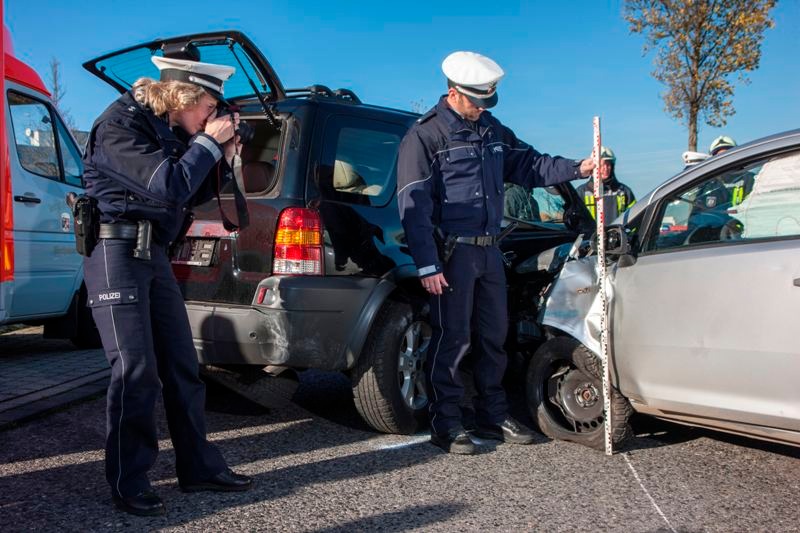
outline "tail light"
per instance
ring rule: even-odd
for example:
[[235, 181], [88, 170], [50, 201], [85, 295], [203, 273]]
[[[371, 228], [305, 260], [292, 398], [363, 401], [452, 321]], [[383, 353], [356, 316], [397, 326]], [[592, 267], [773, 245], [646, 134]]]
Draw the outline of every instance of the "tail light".
[[322, 225], [319, 212], [313, 209], [301, 208], [287, 208], [281, 212], [275, 236], [273, 270], [273, 274], [314, 275], [322, 275]]

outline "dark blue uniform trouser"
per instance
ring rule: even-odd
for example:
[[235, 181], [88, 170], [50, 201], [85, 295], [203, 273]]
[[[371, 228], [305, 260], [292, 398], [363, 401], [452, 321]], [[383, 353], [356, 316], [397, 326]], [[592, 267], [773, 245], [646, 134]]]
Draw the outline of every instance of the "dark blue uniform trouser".
[[206, 440], [205, 411], [205, 387], [198, 374], [198, 363], [185, 306], [164, 247], [153, 245], [151, 261], [132, 258], [134, 242], [127, 240], [103, 239], [84, 263], [89, 303], [112, 371], [107, 400], [106, 476], [114, 494], [125, 497], [135, 495], [150, 488], [147, 472], [155, 461], [158, 449], [155, 409], [158, 394], [162, 393], [171, 437], [175, 451], [177, 476], [181, 482], [192, 482], [212, 477], [227, 468], [219, 451]]
[[471, 337], [477, 344], [472, 346], [473, 374], [478, 395], [475, 403], [476, 423], [480, 425], [498, 424], [504, 420], [507, 412], [506, 395], [501, 383], [507, 364], [507, 358], [503, 348], [508, 327], [505, 271], [500, 250], [494, 246], [484, 247], [458, 243], [443, 270], [446, 281], [453, 290], [431, 298], [431, 323], [433, 332], [426, 360], [427, 375], [429, 380], [430, 420], [433, 432], [444, 433], [462, 426], [459, 404], [464, 390], [459, 374], [459, 364], [470, 348]]

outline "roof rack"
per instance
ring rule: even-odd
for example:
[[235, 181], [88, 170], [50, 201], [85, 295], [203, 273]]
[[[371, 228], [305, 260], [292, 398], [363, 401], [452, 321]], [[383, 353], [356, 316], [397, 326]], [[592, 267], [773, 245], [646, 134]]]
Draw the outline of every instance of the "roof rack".
[[350, 101], [354, 103], [360, 104], [361, 100], [357, 96], [352, 90], [341, 88], [333, 90], [324, 85], [316, 84], [303, 88], [285, 89], [285, 94], [293, 96], [320, 96], [328, 98], [337, 98]]

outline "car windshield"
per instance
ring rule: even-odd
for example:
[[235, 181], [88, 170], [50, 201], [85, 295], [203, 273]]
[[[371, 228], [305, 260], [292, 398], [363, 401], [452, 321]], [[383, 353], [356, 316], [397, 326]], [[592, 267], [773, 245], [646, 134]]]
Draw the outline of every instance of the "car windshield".
[[[237, 70], [224, 84], [225, 98], [231, 100], [254, 95], [248, 76], [256, 85], [257, 90], [263, 94], [269, 95], [270, 89], [250, 61], [247, 54], [238, 43], [226, 39], [213, 42], [195, 43], [201, 62], [225, 65], [233, 67]], [[161, 49], [152, 50], [146, 46], [142, 46], [100, 61], [96, 65], [98, 70], [124, 87], [130, 88], [136, 80], [142, 77], [159, 79], [159, 71], [151, 60], [151, 56], [164, 56]]]

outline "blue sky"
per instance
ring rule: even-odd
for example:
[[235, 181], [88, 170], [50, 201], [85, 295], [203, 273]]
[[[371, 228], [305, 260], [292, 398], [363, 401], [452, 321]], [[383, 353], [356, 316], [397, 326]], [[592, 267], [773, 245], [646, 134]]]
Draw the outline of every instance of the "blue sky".
[[[48, 64], [52, 56], [60, 60], [65, 94], [64, 103], [81, 129], [88, 129], [94, 119], [117, 94], [81, 67], [82, 62], [110, 51], [160, 37], [222, 29], [237, 29], [249, 35], [271, 62], [287, 88], [319, 83], [352, 89], [366, 102], [407, 109], [421, 100], [426, 108], [433, 105], [446, 84], [439, 66], [446, 54], [459, 49], [478, 51], [495, 59], [507, 72], [499, 87], [500, 101], [493, 113], [539, 151], [574, 157], [588, 156], [592, 141], [592, 116], [601, 115], [603, 142], [617, 152], [617, 175], [640, 196], [682, 168], [680, 154], [687, 148], [687, 129], [664, 113], [660, 84], [651, 77], [653, 55], [643, 56], [641, 36], [631, 34], [621, 16], [622, 1], [523, 2], [462, 0], [458, 2], [421, 1], [389, 2], [324, 1], [149, 1], [124, 2], [105, 0], [5, 0], [5, 18], [13, 36], [16, 55], [37, 69], [48, 83]], [[750, 75], [750, 85], [738, 84], [734, 101], [737, 112], [724, 129], [700, 126], [699, 149], [723, 132], [741, 143], [800, 125], [800, 0], [783, 0], [772, 12], [777, 25], [765, 35], [760, 69]]]

